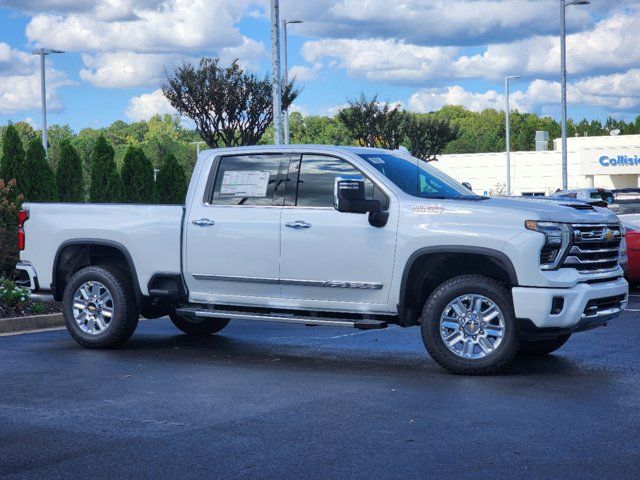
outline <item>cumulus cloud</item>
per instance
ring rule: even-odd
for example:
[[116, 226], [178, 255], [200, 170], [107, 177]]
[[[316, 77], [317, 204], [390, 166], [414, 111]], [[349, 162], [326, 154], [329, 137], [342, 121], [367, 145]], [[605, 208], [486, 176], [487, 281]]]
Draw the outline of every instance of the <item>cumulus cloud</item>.
[[[509, 41], [523, 37], [523, 32], [533, 31], [543, 34], [555, 33], [558, 28], [558, 0], [404, 0], [400, 2], [390, 2], [386, 0], [317, 0], [311, 1], [283, 0], [283, 10], [292, 18], [303, 18], [306, 24], [300, 26], [300, 30], [308, 35], [326, 38], [395, 38], [422, 45], [473, 45], [481, 43]], [[575, 9], [567, 18], [570, 31], [575, 31], [587, 27], [591, 22], [592, 9]], [[605, 11], [612, 5], [600, 5], [598, 10]]]
[[99, 53], [95, 55], [83, 54], [82, 59], [85, 66], [80, 72], [81, 79], [95, 86], [105, 88], [120, 88], [155, 85], [159, 83], [165, 68], [169, 70], [176, 64], [183, 60], [182, 56], [177, 54], [140, 54], [132, 52], [114, 52], [112, 53]]
[[21, 75], [30, 74], [34, 69], [37, 63], [37, 59], [32, 55], [15, 49], [3, 42], [0, 42], [0, 75]]
[[[640, 108], [640, 70], [633, 69], [625, 73], [608, 76], [590, 77], [568, 85], [567, 94], [569, 105], [597, 106], [615, 112], [634, 111]], [[476, 92], [468, 91], [460, 85], [439, 89], [423, 89], [416, 92], [409, 99], [408, 106], [411, 111], [428, 112], [437, 110], [446, 105], [461, 105], [473, 111], [479, 111], [489, 108], [504, 110], [505, 106], [504, 94], [495, 90]], [[548, 107], [557, 107], [560, 103], [561, 85], [557, 82], [537, 79], [531, 82], [525, 90], [516, 90], [510, 93], [510, 108], [524, 112], [538, 112]]]
[[[0, 42], [0, 113], [11, 114], [17, 111], [39, 108], [41, 100], [40, 85], [40, 68], [38, 58], [30, 53], [15, 49], [5, 43]], [[62, 72], [51, 68], [51, 61], [49, 61], [47, 71], [47, 106], [50, 111], [58, 111], [62, 109], [63, 105], [58, 95], [58, 88], [75, 84]]]
[[[7, 114], [12, 114], [17, 111], [35, 109], [41, 107], [40, 75], [39, 71], [35, 70], [27, 75], [6, 75], [0, 76], [0, 113]], [[48, 111], [53, 112], [62, 110], [63, 104], [58, 95], [58, 89], [65, 86], [73, 85], [75, 83], [68, 79], [64, 73], [51, 69], [47, 69], [47, 107]]]
[[294, 79], [299, 82], [304, 82], [314, 80], [316, 79], [318, 74], [322, 67], [322, 63], [316, 61], [311, 67], [300, 65], [293, 66], [289, 70], [289, 79]]
[[[418, 84], [432, 79], [455, 78], [480, 78], [492, 80], [502, 79], [507, 74], [548, 77], [556, 74], [559, 70], [560, 47], [558, 37], [536, 35], [515, 42], [490, 44], [480, 53], [473, 55], [465, 55], [460, 47], [434, 46], [423, 46], [392, 38], [360, 39], [335, 39], [313, 40], [304, 43], [302, 50], [305, 60], [311, 63], [334, 62], [353, 76], [402, 84]], [[593, 29], [569, 35], [567, 41], [569, 56], [568, 69], [570, 74], [588, 75], [604, 71], [629, 68], [640, 64], [640, 51], [637, 47], [640, 42], [640, 7], [615, 12], [598, 22]]]
[[329, 39], [304, 42], [302, 49], [302, 54], [305, 60], [313, 64], [317, 64], [328, 58], [337, 60], [337, 66], [343, 68], [353, 76], [363, 76], [369, 80], [378, 81], [384, 80], [405, 83], [421, 83], [425, 80], [445, 75], [451, 68], [451, 59], [460, 50], [456, 47], [427, 47], [415, 45], [392, 39], [372, 39], [368, 40], [346, 39], [333, 40]]
[[113, 0], [109, 2], [97, 2], [90, 10], [73, 11], [63, 14], [36, 13], [26, 27], [26, 35], [31, 42], [65, 50], [160, 52], [214, 49], [242, 45], [243, 37], [235, 26], [248, 4], [248, 0], [177, 0], [132, 2]]
[[168, 114], [172, 115], [177, 113], [164, 96], [161, 89], [158, 89], [153, 92], [134, 97], [130, 100], [125, 113], [127, 117], [134, 121], [147, 120], [157, 114], [161, 115]]

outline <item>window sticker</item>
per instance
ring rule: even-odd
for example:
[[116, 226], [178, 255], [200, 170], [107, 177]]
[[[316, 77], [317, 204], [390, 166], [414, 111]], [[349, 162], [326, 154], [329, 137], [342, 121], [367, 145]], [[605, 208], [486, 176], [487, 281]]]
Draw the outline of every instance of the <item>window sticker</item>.
[[220, 190], [220, 198], [239, 197], [266, 197], [270, 175], [270, 171], [225, 171]]

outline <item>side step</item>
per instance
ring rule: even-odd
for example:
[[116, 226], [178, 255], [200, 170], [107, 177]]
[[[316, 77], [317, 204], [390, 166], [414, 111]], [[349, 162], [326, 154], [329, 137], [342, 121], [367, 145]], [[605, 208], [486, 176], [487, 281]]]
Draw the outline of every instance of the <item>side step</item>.
[[349, 327], [364, 330], [386, 328], [388, 325], [386, 321], [366, 319], [359, 319], [314, 317], [296, 316], [280, 313], [276, 314], [234, 311], [201, 309], [187, 307], [175, 309], [177, 313], [186, 317], [207, 318], [240, 319], [245, 320], [302, 324], [309, 326], [326, 326]]

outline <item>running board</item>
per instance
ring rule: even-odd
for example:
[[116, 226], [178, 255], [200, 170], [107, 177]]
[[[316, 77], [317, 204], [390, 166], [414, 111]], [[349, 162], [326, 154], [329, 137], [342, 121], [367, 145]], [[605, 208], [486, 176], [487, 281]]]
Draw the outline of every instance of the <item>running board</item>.
[[349, 319], [295, 316], [280, 313], [276, 314], [264, 314], [252, 312], [245, 312], [218, 310], [187, 308], [177, 308], [175, 312], [186, 317], [205, 318], [232, 319], [238, 319], [256, 321], [302, 324], [309, 326], [320, 326], [349, 327], [364, 330], [386, 328], [388, 325], [386, 321], [366, 319]]

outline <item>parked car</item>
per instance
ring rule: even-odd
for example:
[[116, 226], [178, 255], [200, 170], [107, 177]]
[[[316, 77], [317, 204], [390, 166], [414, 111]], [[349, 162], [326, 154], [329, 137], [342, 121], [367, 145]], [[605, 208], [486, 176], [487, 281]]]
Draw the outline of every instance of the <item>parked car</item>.
[[625, 251], [625, 258], [621, 263], [625, 272], [625, 277], [630, 284], [640, 285], [640, 209], [628, 210], [636, 213], [623, 214], [618, 216], [626, 234], [624, 243]]
[[564, 190], [554, 193], [553, 197], [564, 198], [571, 198], [585, 201], [594, 205], [603, 207], [607, 207], [614, 203], [614, 199], [612, 191], [600, 188], [582, 188], [580, 189], [576, 189]]
[[489, 374], [504, 368], [520, 350], [542, 355], [560, 348], [573, 333], [603, 325], [622, 313], [627, 301], [628, 286], [619, 263], [622, 230], [618, 219], [606, 209], [523, 199], [490, 198], [477, 195], [431, 166], [402, 152], [367, 148], [293, 145], [245, 147], [204, 151], [198, 158], [184, 206], [25, 203], [19, 224], [20, 264], [24, 284], [36, 291], [46, 290], [63, 303], [67, 330], [78, 343], [88, 348], [110, 348], [125, 343], [134, 332], [140, 315], [151, 318], [169, 315], [176, 327], [189, 334], [215, 334], [235, 319], [272, 322], [353, 327], [361, 329], [420, 326], [423, 343], [436, 362], [455, 374]]
[[625, 188], [621, 189], [616, 189], [612, 190], [614, 201], [609, 207], [612, 211], [618, 215], [627, 215], [640, 213], [640, 188]]

